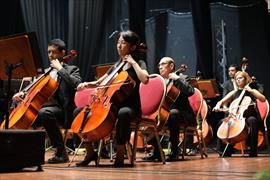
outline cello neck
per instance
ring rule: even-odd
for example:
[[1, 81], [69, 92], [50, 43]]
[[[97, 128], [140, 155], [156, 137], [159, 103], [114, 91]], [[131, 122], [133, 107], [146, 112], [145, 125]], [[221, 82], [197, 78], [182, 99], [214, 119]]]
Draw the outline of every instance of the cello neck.
[[112, 80], [113, 80], [115, 76], [119, 71], [119, 70], [127, 63], [123, 61], [121, 62], [120, 62], [112, 72], [100, 83], [100, 86], [104, 86], [108, 85], [111, 81]]
[[28, 90], [30, 89], [38, 82], [49, 74], [53, 69], [51, 66], [48, 71], [41, 75], [33, 82], [27, 86], [21, 91], [26, 92], [30, 91]]
[[[46, 72], [37, 78], [34, 82], [30, 84], [21, 91], [27, 92], [39, 81], [48, 75], [49, 75], [49, 74], [53, 69], [53, 67], [50, 67], [47, 72]], [[77, 57], [77, 53], [78, 54], [76, 50], [72, 50], [69, 52], [70, 53], [66, 55], [61, 58], [59, 58], [60, 63], [61, 62], [65, 62], [70, 61]]]

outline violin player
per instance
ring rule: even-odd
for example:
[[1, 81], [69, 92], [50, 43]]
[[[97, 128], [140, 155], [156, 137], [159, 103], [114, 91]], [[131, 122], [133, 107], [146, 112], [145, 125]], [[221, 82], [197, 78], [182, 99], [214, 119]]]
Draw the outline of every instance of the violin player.
[[[60, 127], [68, 127], [71, 125], [72, 117], [72, 113], [75, 107], [74, 100], [75, 91], [77, 86], [81, 83], [81, 79], [78, 67], [64, 63], [62, 60], [66, 53], [66, 46], [64, 41], [60, 39], [52, 39], [48, 44], [47, 52], [50, 63], [50, 65], [53, 69], [50, 73], [51, 78], [52, 78], [58, 83], [58, 87], [56, 91], [52, 97], [42, 106], [38, 113], [37, 118], [32, 126], [43, 126], [45, 129], [52, 145], [56, 150], [54, 156], [48, 159], [48, 163], [63, 163], [68, 162], [69, 159], [64, 144], [62, 135], [60, 131]], [[13, 96], [13, 100], [19, 102], [26, 96], [27, 92], [22, 91], [17, 93]]]

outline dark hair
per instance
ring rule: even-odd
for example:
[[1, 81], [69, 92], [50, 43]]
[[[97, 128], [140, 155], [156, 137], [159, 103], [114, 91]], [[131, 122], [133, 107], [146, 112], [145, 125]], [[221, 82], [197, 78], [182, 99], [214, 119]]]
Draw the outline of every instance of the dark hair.
[[238, 65], [234, 64], [232, 64], [228, 67], [231, 68], [229, 67], [233, 67], [237, 70], [235, 71], [239, 71], [239, 69]]
[[59, 51], [66, 50], [66, 45], [64, 41], [60, 39], [55, 39], [51, 40], [48, 44], [48, 46], [53, 46], [57, 47], [57, 48]]
[[120, 32], [117, 39], [119, 39], [121, 35], [122, 36], [124, 40], [133, 46], [134, 44], [136, 47], [136, 49], [132, 52], [132, 56], [137, 59], [144, 58], [142, 59], [146, 59], [144, 57], [146, 53], [147, 49], [147, 47], [145, 43], [141, 43], [141, 42], [140, 38], [138, 34], [130, 30], [126, 30], [128, 31], [124, 31]]

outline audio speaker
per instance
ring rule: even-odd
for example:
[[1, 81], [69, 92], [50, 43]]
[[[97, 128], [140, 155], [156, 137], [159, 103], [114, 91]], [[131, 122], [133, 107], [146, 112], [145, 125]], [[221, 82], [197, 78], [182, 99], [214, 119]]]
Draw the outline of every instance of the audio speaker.
[[44, 164], [45, 148], [45, 139], [46, 133], [42, 130], [15, 130], [10, 129], [6, 130], [0, 130], [0, 171], [14, 171], [22, 169], [26, 167], [37, 166], [37, 170], [42, 170], [40, 165]]

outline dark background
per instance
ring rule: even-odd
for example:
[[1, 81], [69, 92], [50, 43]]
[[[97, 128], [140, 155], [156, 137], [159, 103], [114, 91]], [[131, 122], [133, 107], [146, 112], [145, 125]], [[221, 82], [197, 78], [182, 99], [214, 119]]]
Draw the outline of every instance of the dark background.
[[[110, 63], [114, 62], [118, 59], [115, 43], [117, 32], [124, 30], [131, 29], [138, 33], [147, 44], [148, 48], [147, 60], [149, 73], [157, 73], [157, 62], [164, 56], [170, 56], [174, 58], [178, 67], [184, 63], [188, 65], [187, 73], [191, 76], [195, 76], [198, 70], [202, 72], [203, 78], [215, 78], [220, 86], [226, 78], [228, 64], [235, 63], [241, 65], [242, 56], [249, 58], [249, 73], [254, 76], [264, 85], [265, 95], [269, 97], [270, 84], [268, 83], [269, 71], [269, 43], [270, 25], [266, 2], [262, 0], [203, 0], [121, 0], [90, 0], [10, 0], [1, 2], [0, 11], [0, 37], [26, 32], [36, 32], [42, 57], [40, 60], [44, 67], [48, 67], [47, 52], [47, 42], [54, 38], [61, 38], [66, 42], [68, 50], [75, 49], [79, 52], [77, 61], [69, 62], [79, 66], [84, 81], [95, 79], [94, 65]], [[225, 24], [224, 31], [226, 62], [221, 64], [222, 56], [222, 49], [218, 42], [221, 38], [219, 33], [222, 20]], [[5, 83], [0, 80], [1, 100], [5, 100]], [[208, 102], [213, 103], [217, 99], [213, 99]], [[216, 120], [212, 118], [212, 123], [216, 124]]]

